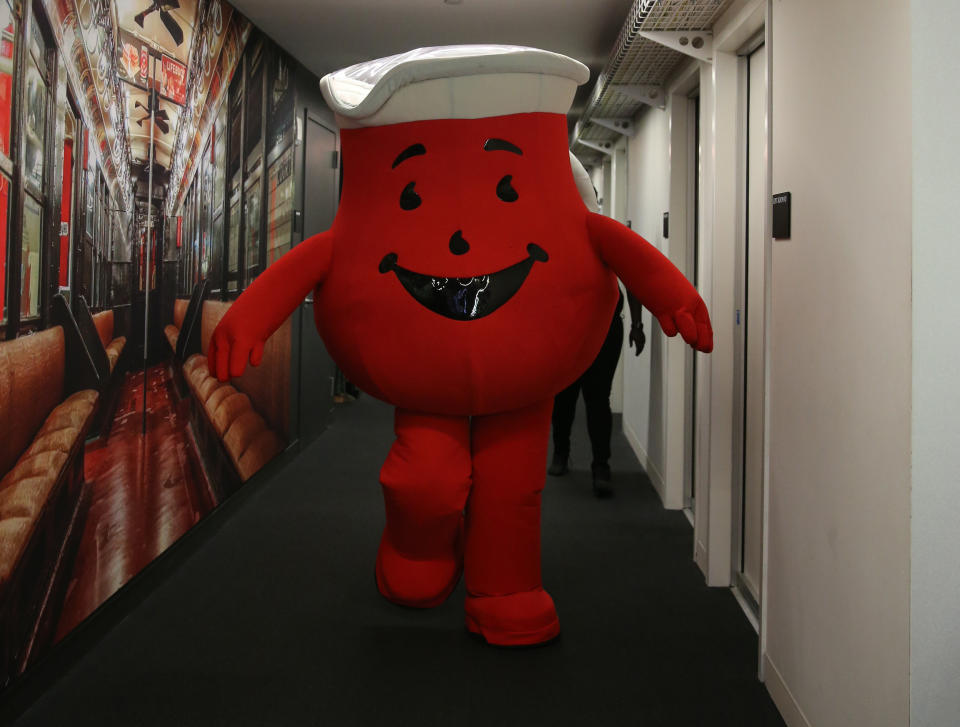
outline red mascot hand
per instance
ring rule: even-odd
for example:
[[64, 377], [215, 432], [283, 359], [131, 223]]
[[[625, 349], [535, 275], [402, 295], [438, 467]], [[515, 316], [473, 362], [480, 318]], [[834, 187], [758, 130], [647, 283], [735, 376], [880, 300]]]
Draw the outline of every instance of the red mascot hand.
[[236, 325], [237, 321], [227, 321], [225, 316], [211, 337], [208, 349], [208, 364], [211, 375], [224, 382], [230, 378], [242, 375], [248, 360], [251, 365], [256, 366], [261, 363], [265, 341], [257, 341], [244, 337], [243, 329], [237, 330]]
[[713, 333], [707, 308], [696, 290], [685, 277], [659, 250], [621, 223], [599, 214], [588, 213], [587, 224], [590, 239], [602, 260], [612, 269], [641, 303], [653, 313], [667, 336], [674, 336], [679, 331], [683, 339], [697, 350], [708, 353], [713, 350]]
[[331, 232], [327, 231], [314, 236], [296, 246], [264, 271], [244, 292], [229, 309], [212, 334], [207, 353], [210, 374], [221, 381], [242, 375], [248, 361], [255, 366], [261, 362], [265, 342], [270, 336], [297, 307], [309, 292], [321, 284], [330, 268], [333, 238]]

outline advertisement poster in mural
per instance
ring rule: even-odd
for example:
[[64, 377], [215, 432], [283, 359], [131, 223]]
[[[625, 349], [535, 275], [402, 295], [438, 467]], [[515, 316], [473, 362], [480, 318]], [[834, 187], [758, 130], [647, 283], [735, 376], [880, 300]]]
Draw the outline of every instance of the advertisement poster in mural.
[[[274, 68], [289, 68], [290, 60], [227, 3], [211, 0], [153, 3], [130, 0], [48, 0], [20, 4], [16, 15], [9, 0], [0, 0], [0, 298], [3, 303], [0, 343], [0, 690], [37, 662], [136, 575], [297, 440], [290, 412], [298, 383], [291, 380], [292, 327], [289, 321], [266, 343], [262, 364], [227, 383], [210, 378], [206, 358], [210, 334], [239, 291], [293, 242], [294, 139], [275, 130], [293, 125], [294, 106], [240, 140], [227, 132], [265, 103], [267, 84], [246, 87], [245, 65], [259, 63], [275, 86]], [[248, 190], [248, 210], [268, 210], [266, 215], [232, 213], [225, 201], [235, 183]], [[250, 169], [270, 167], [269, 190], [232, 161], [260, 158]], [[15, 165], [23, 169], [24, 193], [14, 207], [7, 192]], [[22, 244], [7, 245], [8, 228], [19, 230]], [[318, 97], [316, 78], [304, 83]]]
[[161, 68], [159, 92], [162, 96], [182, 106], [186, 103], [186, 65], [168, 56], [164, 55], [161, 58]]

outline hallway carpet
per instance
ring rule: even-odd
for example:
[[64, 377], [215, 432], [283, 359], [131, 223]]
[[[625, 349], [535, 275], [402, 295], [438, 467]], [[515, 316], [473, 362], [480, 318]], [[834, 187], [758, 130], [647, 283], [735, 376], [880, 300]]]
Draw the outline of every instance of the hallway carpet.
[[16, 721], [16, 725], [230, 726], [395, 725], [549, 725], [750, 726], [783, 724], [756, 673], [757, 638], [728, 589], [709, 589], [691, 559], [692, 530], [682, 513], [664, 511], [622, 435], [615, 429], [612, 465], [616, 495], [607, 501], [593, 498], [589, 482], [589, 451], [582, 408], [574, 428], [573, 472], [562, 478], [548, 478], [544, 499], [544, 581], [558, 605], [563, 631], [559, 640], [542, 648], [507, 650], [488, 647], [469, 636], [462, 625], [463, 584], [444, 605], [430, 611], [403, 609], [384, 601], [375, 590], [373, 564], [384, 517], [376, 475], [392, 440], [392, 409], [364, 397], [340, 408], [330, 429], [283, 470], [253, 488], [210, 537], [82, 656]]

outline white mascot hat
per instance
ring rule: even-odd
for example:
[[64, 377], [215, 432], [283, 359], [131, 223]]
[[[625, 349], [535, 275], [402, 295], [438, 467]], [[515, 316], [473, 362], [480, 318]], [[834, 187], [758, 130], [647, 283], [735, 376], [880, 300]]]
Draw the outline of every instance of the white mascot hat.
[[[326, 75], [320, 81], [321, 92], [334, 113], [339, 127], [347, 129], [435, 119], [471, 119], [520, 113], [543, 112], [566, 114], [569, 110], [577, 87], [589, 80], [589, 69], [578, 61], [563, 55], [530, 47], [503, 45], [456, 45], [428, 47], [353, 65]], [[571, 153], [571, 167], [581, 195], [590, 210], [597, 211], [596, 197], [588, 176], [577, 158]]]
[[589, 80], [589, 70], [585, 65], [564, 55], [528, 47], [501, 45], [460, 45], [422, 48], [396, 55], [357, 64], [326, 75], [320, 81], [321, 91], [343, 129], [434, 119], [468, 119], [531, 112], [568, 113], [577, 86]]

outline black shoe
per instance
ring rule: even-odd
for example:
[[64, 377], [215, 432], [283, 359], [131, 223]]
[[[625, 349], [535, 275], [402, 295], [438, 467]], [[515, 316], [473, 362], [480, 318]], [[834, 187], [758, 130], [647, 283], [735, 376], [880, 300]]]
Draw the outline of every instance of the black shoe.
[[548, 469], [548, 474], [552, 476], [560, 476], [564, 475], [569, 471], [568, 466], [568, 454], [555, 451], [554, 453], [552, 462]]
[[611, 472], [608, 464], [592, 464], [593, 479], [592, 484], [595, 496], [599, 498], [611, 497], [613, 493], [611, 485]]

